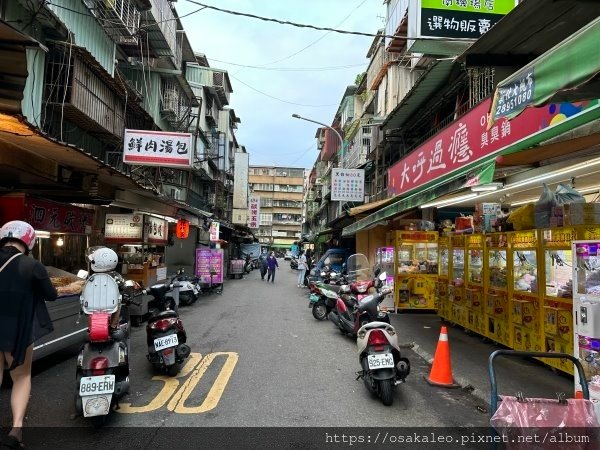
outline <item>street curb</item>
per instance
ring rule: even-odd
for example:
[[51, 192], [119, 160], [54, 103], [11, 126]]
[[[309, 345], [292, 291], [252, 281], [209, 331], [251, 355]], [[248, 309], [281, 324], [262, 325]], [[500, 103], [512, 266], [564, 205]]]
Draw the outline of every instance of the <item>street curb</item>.
[[[464, 378], [465, 377], [454, 376], [454, 379], [461, 389], [470, 391], [470, 394], [487, 404], [488, 400], [486, 393], [482, 392], [471, 384], [468, 379]], [[409, 348], [421, 358], [431, 365], [433, 361], [433, 355], [432, 355], [423, 349], [417, 344], [414, 342], [410, 344], [404, 346]]]

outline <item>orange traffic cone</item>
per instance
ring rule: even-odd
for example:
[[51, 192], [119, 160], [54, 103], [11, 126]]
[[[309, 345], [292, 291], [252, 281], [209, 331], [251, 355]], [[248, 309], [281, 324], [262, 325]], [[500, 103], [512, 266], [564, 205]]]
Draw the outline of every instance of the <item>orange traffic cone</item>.
[[426, 380], [430, 385], [444, 387], [455, 388], [460, 386], [454, 382], [452, 374], [450, 351], [447, 329], [446, 326], [442, 326], [437, 347], [435, 353], [432, 366], [429, 377], [425, 377]]

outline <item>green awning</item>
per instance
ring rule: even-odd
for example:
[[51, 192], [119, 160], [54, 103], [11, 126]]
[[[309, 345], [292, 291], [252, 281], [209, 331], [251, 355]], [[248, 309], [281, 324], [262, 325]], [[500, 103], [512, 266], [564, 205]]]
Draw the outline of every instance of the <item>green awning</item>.
[[490, 116], [493, 121], [503, 117], [512, 119], [522, 112], [527, 106], [537, 106], [551, 102], [573, 102], [598, 98], [600, 90], [600, 18], [597, 18], [571, 36], [498, 84], [495, 92]]
[[490, 161], [476, 167], [463, 170], [447, 178], [441, 183], [434, 184], [428, 189], [421, 189], [416, 193], [398, 199], [389, 205], [343, 229], [342, 236], [350, 236], [361, 230], [374, 225], [383, 220], [387, 219], [431, 201], [442, 196], [468, 186], [479, 184], [485, 184], [492, 181], [495, 167], [495, 161]]

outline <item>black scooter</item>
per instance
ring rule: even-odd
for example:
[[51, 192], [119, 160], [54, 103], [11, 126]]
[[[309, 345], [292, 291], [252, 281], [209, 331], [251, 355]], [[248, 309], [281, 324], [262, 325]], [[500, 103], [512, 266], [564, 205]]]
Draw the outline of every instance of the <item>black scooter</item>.
[[[179, 298], [179, 283], [171, 284], [157, 284], [152, 286], [143, 293], [153, 295], [151, 314], [146, 327], [148, 351], [147, 358], [157, 371], [164, 372], [170, 376], [175, 376], [179, 371], [184, 360], [190, 355], [191, 349], [186, 343], [187, 337], [183, 324], [177, 313]], [[172, 296], [165, 295], [172, 291]]]

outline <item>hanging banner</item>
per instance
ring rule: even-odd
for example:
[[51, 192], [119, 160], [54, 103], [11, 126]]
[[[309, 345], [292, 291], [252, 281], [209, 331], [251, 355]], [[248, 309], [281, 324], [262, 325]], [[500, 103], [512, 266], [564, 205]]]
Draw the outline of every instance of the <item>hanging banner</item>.
[[202, 283], [215, 284], [219, 284], [223, 283], [223, 249], [196, 248], [195, 275], [199, 278]]
[[334, 201], [359, 202], [364, 202], [364, 169], [352, 169], [334, 168], [332, 171], [331, 200]]
[[459, 119], [449, 125], [388, 169], [388, 197], [407, 193], [435, 181], [450, 177], [458, 171], [478, 162], [482, 162], [524, 139], [539, 134], [544, 130], [552, 127], [587, 109], [591, 109], [598, 104], [597, 100], [572, 104], [571, 103], [553, 104], [538, 108], [528, 108], [520, 115], [511, 121], [501, 117], [488, 131], [488, 113], [492, 101], [488, 98]]
[[210, 241], [213, 242], [217, 241], [221, 238], [219, 237], [220, 233], [220, 226], [219, 222], [216, 221], [212, 221], [210, 225], [209, 233], [210, 237]]
[[108, 243], [116, 242], [133, 243], [141, 243], [143, 235], [143, 214], [106, 214], [105, 221], [104, 234], [105, 242]]
[[123, 158], [124, 163], [137, 165], [152, 166], [187, 168], [191, 167], [192, 155], [192, 133], [181, 133], [157, 131], [139, 130], [130, 130], [126, 129], [124, 137]]
[[250, 197], [249, 204], [249, 222], [248, 226], [252, 229], [258, 229], [260, 225], [260, 197]]

